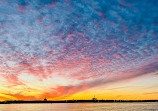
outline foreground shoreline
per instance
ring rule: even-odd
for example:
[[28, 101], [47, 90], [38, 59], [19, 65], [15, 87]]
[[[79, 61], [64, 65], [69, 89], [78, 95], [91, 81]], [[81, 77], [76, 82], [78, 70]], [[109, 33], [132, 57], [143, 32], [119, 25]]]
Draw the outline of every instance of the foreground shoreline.
[[158, 100], [64, 100], [62, 101], [0, 101], [0, 104], [26, 104], [33, 103], [31, 104], [45, 103], [119, 103], [134, 102], [158, 102]]

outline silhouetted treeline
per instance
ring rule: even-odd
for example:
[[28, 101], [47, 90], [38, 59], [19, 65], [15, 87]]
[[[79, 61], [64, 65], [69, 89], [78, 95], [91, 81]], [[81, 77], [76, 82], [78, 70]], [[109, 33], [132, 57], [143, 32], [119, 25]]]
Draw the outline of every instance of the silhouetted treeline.
[[1, 101], [0, 104], [13, 104], [28, 103], [81, 103], [86, 102], [89, 103], [87, 102], [92, 103], [102, 103], [115, 102], [117, 103], [122, 102], [158, 102], [158, 100], [65, 100], [61, 101]]

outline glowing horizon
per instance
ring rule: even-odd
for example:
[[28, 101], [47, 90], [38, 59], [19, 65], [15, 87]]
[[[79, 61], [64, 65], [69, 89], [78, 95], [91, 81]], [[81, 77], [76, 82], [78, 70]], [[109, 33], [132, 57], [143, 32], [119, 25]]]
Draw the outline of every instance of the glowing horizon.
[[144, 100], [158, 99], [158, 29], [157, 31], [158, 25], [158, 9], [156, 0], [147, 1], [127, 0], [104, 0], [100, 1], [94, 0], [41, 0], [37, 0], [33, 1], [29, 0], [0, 0], [0, 100], [43, 100], [46, 96], [48, 100], [80, 99], [91, 99], [95, 94], [98, 99]]

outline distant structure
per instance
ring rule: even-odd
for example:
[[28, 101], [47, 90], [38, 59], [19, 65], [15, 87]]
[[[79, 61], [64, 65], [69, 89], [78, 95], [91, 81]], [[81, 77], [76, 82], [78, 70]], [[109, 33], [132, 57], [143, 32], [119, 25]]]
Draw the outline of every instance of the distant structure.
[[44, 100], [45, 101], [47, 101], [46, 97]]
[[94, 101], [98, 100], [97, 99], [96, 97], [95, 99], [95, 94], [93, 99], [92, 97], [93, 102]]

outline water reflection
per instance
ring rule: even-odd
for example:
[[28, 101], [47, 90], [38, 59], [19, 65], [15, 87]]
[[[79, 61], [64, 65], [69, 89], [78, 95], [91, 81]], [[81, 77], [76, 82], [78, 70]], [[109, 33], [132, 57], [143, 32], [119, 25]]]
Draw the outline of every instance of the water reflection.
[[158, 111], [158, 103], [156, 102], [152, 103], [62, 103], [44, 104], [0, 104], [0, 111], [46, 111], [44, 110], [51, 111]]

